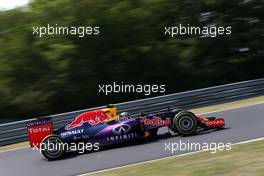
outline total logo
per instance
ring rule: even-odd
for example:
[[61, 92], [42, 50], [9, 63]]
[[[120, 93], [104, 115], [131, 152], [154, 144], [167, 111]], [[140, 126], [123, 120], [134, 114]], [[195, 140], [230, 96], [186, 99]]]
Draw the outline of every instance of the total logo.
[[225, 123], [224, 119], [217, 119], [215, 120], [210, 121], [206, 122], [205, 122], [207, 126], [211, 127], [218, 126], [223, 126]]
[[32, 133], [36, 133], [47, 132], [51, 131], [50, 127], [44, 127], [40, 128], [29, 128], [29, 132]]
[[144, 125], [159, 126], [167, 126], [171, 124], [171, 118], [167, 118], [164, 120], [163, 120], [159, 117], [154, 117], [151, 119], [149, 119], [145, 117], [144, 116], [141, 120], [141, 123], [145, 124]]

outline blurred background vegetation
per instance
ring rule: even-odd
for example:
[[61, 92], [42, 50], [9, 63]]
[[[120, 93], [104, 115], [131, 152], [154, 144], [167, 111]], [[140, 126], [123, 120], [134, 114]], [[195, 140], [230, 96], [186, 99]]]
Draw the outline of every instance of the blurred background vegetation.
[[[0, 12], [0, 120], [7, 121], [35, 117], [102, 105], [108, 103], [114, 103], [141, 98], [145, 98], [144, 94], [112, 94], [108, 96], [98, 93], [98, 84], [117, 82], [134, 83], [142, 83], [166, 84], [166, 94], [238, 81], [264, 77], [264, 50], [263, 46], [264, 30], [264, 0], [188, 0], [184, 1], [178, 0], [52, 0], [34, 0], [26, 7]], [[164, 26], [176, 26], [181, 23], [196, 26], [204, 26], [213, 24], [219, 26], [232, 26], [232, 34], [227, 36], [219, 36], [215, 38], [194, 36], [176, 37], [172, 38], [164, 35]], [[45, 36], [41, 38], [32, 35], [32, 26], [47, 26], [48, 23], [52, 25], [71, 26], [100, 26], [100, 35], [81, 38], [77, 36], [61, 35]], [[159, 94], [151, 94], [152, 97]]]

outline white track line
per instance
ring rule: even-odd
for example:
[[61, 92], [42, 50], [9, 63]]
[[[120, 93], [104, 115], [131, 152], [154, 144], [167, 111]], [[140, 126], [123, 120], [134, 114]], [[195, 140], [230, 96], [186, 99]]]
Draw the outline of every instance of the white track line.
[[[98, 173], [102, 173], [103, 172], [115, 170], [128, 167], [132, 166], [136, 166], [138, 165], [150, 163], [158, 161], [167, 159], [171, 158], [175, 158], [189, 155], [193, 154], [198, 153], [209, 151], [210, 150], [200, 150], [198, 151], [190, 152], [182, 154], [171, 156], [166, 157], [152, 160], [130, 164], [123, 166], [116, 167], [102, 170], [92, 172], [79, 175], [76, 176], [85, 176]], [[243, 141], [236, 143], [231, 144], [232, 146], [235, 145], [244, 144], [257, 141], [264, 140], [264, 137], [259, 138], [253, 139], [251, 140]]]
[[1, 153], [8, 152], [20, 149], [27, 148], [31, 148], [28, 146], [24, 146], [22, 147], [14, 148], [1, 151], [0, 152]]
[[[238, 109], [246, 107], [254, 106], [257, 105], [264, 104], [264, 102], [260, 102], [252, 104], [248, 105], [240, 106], [239, 107], [227, 108], [219, 110], [211, 111], [198, 114], [199, 115], [203, 114], [207, 114], [219, 112], [231, 110]], [[0, 152], [0, 153], [12, 151], [25, 148], [30, 147], [28, 146], [24, 146], [22, 147], [21, 147], [10, 149], [5, 150], [1, 151]]]

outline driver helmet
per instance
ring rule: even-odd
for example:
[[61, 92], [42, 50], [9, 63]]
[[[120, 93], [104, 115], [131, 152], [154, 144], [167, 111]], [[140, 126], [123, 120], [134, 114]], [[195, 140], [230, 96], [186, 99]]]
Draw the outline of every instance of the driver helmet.
[[103, 109], [103, 110], [109, 119], [107, 120], [113, 120], [118, 118], [117, 112], [117, 108], [113, 105], [111, 104], [106, 106], [108, 107]]
[[120, 114], [120, 118], [124, 118], [128, 119], [130, 115], [128, 112], [123, 112]]

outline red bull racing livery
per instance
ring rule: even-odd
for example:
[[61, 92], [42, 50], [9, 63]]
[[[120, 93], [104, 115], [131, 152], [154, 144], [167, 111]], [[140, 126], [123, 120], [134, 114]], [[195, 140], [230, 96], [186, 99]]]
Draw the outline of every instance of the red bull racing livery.
[[103, 109], [102, 109], [85, 112], [77, 116], [71, 121], [67, 123], [63, 126], [55, 130], [50, 118], [45, 118], [32, 121], [27, 124], [28, 134], [30, 141], [30, 145], [33, 147], [41, 148], [41, 152], [43, 156], [50, 160], [54, 160], [62, 157], [65, 152], [70, 152], [71, 149], [60, 148], [50, 149], [47, 147], [41, 147], [44, 145], [64, 145], [72, 143], [76, 144], [83, 143], [88, 143], [94, 147], [109, 145], [126, 141], [135, 141], [141, 139], [145, 139], [152, 138], [157, 135], [158, 129], [162, 127], [168, 127], [169, 131], [175, 133], [182, 135], [191, 135], [200, 131], [200, 130], [217, 129], [225, 126], [225, 122], [223, 118], [197, 116], [191, 112], [179, 109], [168, 109], [161, 111], [156, 111], [145, 113], [137, 113], [132, 116], [124, 112], [119, 115], [117, 113], [117, 109], [113, 105]]
[[108, 119], [104, 111], [102, 110], [94, 110], [96, 111], [85, 112], [79, 115], [69, 124], [65, 127], [66, 130], [70, 130], [72, 129], [83, 125], [83, 123], [88, 123], [92, 125], [96, 125]]

